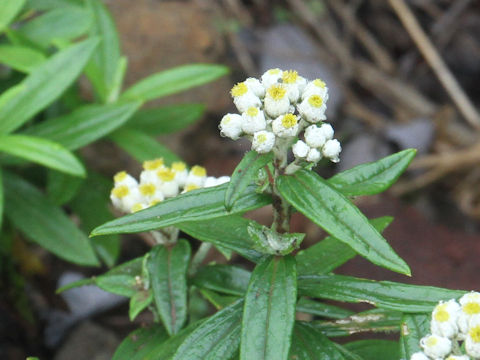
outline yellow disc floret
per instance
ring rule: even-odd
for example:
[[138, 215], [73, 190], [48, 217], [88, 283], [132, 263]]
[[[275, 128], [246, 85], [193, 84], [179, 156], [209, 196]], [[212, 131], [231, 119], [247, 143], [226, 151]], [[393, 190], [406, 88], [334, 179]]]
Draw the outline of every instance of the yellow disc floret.
[[450, 315], [446, 309], [447, 308], [447, 304], [441, 304], [440, 306], [439, 304], [434, 312], [434, 319], [439, 322], [445, 322], [449, 321], [450, 317]]
[[472, 338], [473, 342], [478, 343], [480, 343], [480, 325], [476, 326], [474, 326], [470, 328], [468, 335]]
[[298, 78], [298, 72], [293, 70], [287, 70], [289, 71], [284, 71], [282, 75], [282, 79], [283, 83], [290, 84], [292, 84], [296, 82]]
[[462, 306], [462, 309], [466, 314], [471, 315], [479, 314], [480, 312], [480, 304], [475, 302], [469, 302], [471, 303], [466, 303], [466, 304]]
[[288, 129], [294, 127], [297, 123], [297, 119], [296, 115], [292, 114], [287, 114], [284, 116], [283, 117], [281, 121], [283, 127]]
[[128, 186], [124, 185], [120, 185], [122, 186], [118, 186], [112, 189], [112, 195], [116, 197], [121, 199], [129, 194], [129, 190]]
[[247, 109], [246, 114], [251, 117], [253, 117], [257, 116], [259, 112], [258, 108], [254, 107], [251, 107]]
[[131, 212], [137, 212], [144, 209], [144, 205], [140, 203], [137, 203], [133, 205], [131, 209]]
[[169, 168], [162, 168], [157, 171], [157, 175], [159, 179], [165, 182], [173, 181], [175, 177], [175, 171]]
[[320, 79], [315, 79], [313, 82], [315, 86], [319, 87], [323, 89], [326, 87], [326, 83]]
[[122, 171], [117, 173], [114, 175], [114, 182], [119, 183], [117, 182], [121, 182], [126, 179], [127, 175], [126, 171]]
[[150, 183], [140, 184], [139, 189], [140, 193], [145, 196], [151, 196], [155, 194], [156, 188], [154, 184]]
[[257, 142], [260, 144], [262, 144], [266, 142], [267, 140], [267, 135], [263, 133], [262, 133], [257, 136]]
[[173, 162], [171, 167], [174, 171], [179, 172], [184, 171], [186, 168], [186, 164], [183, 162], [179, 161], [177, 162]]
[[281, 85], [272, 85], [267, 91], [269, 96], [274, 100], [280, 100], [284, 98], [286, 94], [286, 89]]
[[311, 106], [318, 108], [322, 106], [323, 104], [323, 99], [318, 95], [313, 95], [309, 97], [308, 101]]
[[194, 176], [201, 177], [205, 177], [207, 173], [205, 168], [197, 165], [196, 165], [191, 168], [191, 172]]
[[267, 72], [268, 74], [273, 75], [279, 74], [281, 70], [277, 68], [273, 69], [269, 69]]
[[426, 344], [428, 347], [432, 347], [436, 345], [438, 341], [437, 337], [431, 336], [427, 339]]
[[159, 159], [144, 161], [143, 164], [143, 168], [146, 170], [156, 170], [160, 168], [160, 167], [164, 165], [164, 161], [163, 158], [157, 158]]
[[242, 96], [248, 92], [248, 88], [246, 84], [243, 82], [236, 84], [231, 90], [231, 95], [234, 97]]
[[156, 200], [152, 200], [149, 204], [149, 206], [153, 206], [161, 202], [161, 200], [155, 199]]
[[187, 184], [184, 189], [185, 192], [188, 192], [194, 190], [199, 189], [199, 186], [195, 184]]

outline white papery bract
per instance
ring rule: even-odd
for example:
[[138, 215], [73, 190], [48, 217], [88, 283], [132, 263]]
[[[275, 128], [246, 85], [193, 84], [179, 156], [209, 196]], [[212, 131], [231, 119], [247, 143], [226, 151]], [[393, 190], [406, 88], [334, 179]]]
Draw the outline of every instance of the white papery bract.
[[340, 153], [342, 149], [339, 141], [335, 139], [331, 140], [328, 140], [322, 148], [322, 153], [324, 157], [329, 158], [332, 162], [336, 163], [340, 161], [339, 156]]
[[275, 68], [276, 69], [271, 69], [266, 71], [261, 77], [261, 82], [265, 89], [267, 89], [271, 86], [278, 83], [278, 82], [282, 77], [283, 72], [281, 69]]
[[334, 135], [334, 131], [333, 127], [330, 124], [324, 123], [320, 126], [320, 128], [326, 140], [332, 140]]
[[261, 107], [261, 101], [259, 97], [255, 95], [255, 93], [249, 88], [245, 82], [241, 82], [243, 83], [239, 83], [232, 88], [231, 92], [232, 98], [233, 96], [233, 101], [240, 113], [241, 112], [245, 112], [248, 108], [253, 107]]
[[450, 339], [436, 335], [428, 335], [424, 337], [420, 340], [420, 346], [422, 347], [425, 354], [433, 359], [442, 358], [450, 354], [452, 347], [452, 343]]
[[216, 186], [220, 185], [229, 181], [230, 181], [230, 177], [228, 176], [223, 176], [218, 178], [209, 176], [209, 177], [206, 178], [204, 185], [205, 188]]
[[219, 126], [220, 132], [222, 136], [228, 137], [234, 140], [239, 139], [242, 132], [242, 124], [243, 120], [241, 115], [237, 114], [226, 114], [222, 119]]
[[474, 358], [480, 358], [480, 316], [477, 315], [470, 320], [468, 332], [465, 339], [465, 348], [468, 355]]
[[312, 123], [317, 123], [321, 121], [326, 119], [325, 110], [326, 112], [326, 106], [323, 99], [318, 95], [311, 95], [303, 100], [298, 106], [297, 108], [300, 114], [308, 121]]
[[325, 82], [320, 79], [315, 79], [315, 80], [308, 82], [306, 85], [302, 95], [302, 100], [303, 100], [313, 95], [319, 95], [323, 100], [325, 103], [328, 99], [328, 88], [325, 83]]
[[466, 355], [451, 355], [447, 357], [446, 356], [445, 360], [470, 360], [470, 357]]
[[171, 168], [175, 173], [175, 180], [178, 184], [180, 188], [185, 186], [188, 175], [188, 171], [185, 163], [180, 161], [178, 161], [172, 163]]
[[261, 154], [270, 152], [272, 150], [275, 143], [275, 136], [272, 132], [264, 131], [260, 131], [255, 133], [253, 138], [252, 145], [252, 149], [256, 151]]
[[295, 157], [299, 159], [303, 159], [307, 157], [309, 150], [310, 152], [310, 147], [303, 141], [302, 140], [298, 140], [292, 147], [292, 151]]
[[458, 330], [457, 320], [460, 310], [460, 305], [453, 299], [446, 302], [440, 302], [434, 309], [432, 313], [431, 326], [431, 330], [432, 334], [450, 338], [456, 337]]
[[316, 125], [312, 125], [308, 127], [307, 127], [304, 135], [306, 143], [311, 147], [316, 148], [322, 147], [325, 143], [327, 139], [324, 132], [321, 127], [319, 127]]
[[114, 187], [111, 192], [110, 197], [114, 206], [122, 211], [127, 212], [132, 212], [132, 208], [138, 203], [145, 204], [148, 202], [141, 195], [139, 190], [138, 185], [131, 186], [125, 185], [120, 185]]
[[277, 136], [282, 138], [293, 137], [297, 135], [299, 127], [298, 122], [297, 116], [289, 113], [289, 114], [282, 115], [276, 118], [272, 123], [272, 127], [273, 133]]
[[124, 185], [130, 188], [138, 185], [138, 183], [136, 179], [126, 172], [125, 171], [121, 171], [114, 175], [114, 182], [115, 186], [119, 186]]
[[246, 112], [242, 113], [242, 124], [241, 124], [243, 132], [247, 134], [252, 135], [256, 132], [266, 129], [266, 122], [264, 112], [258, 108], [254, 107], [249, 107]]
[[246, 78], [245, 82], [247, 86], [254, 94], [260, 98], [263, 98], [265, 95], [265, 88], [259, 80], [255, 78]]
[[186, 185], [193, 185], [199, 187], [197, 188], [203, 187], [204, 183], [205, 182], [207, 173], [205, 168], [197, 165], [196, 165], [191, 168], [186, 180]]
[[290, 101], [287, 94], [287, 88], [282, 84], [277, 84], [269, 87], [267, 90], [264, 101], [264, 107], [265, 111], [270, 117], [275, 118], [281, 115], [289, 112], [290, 106]]
[[457, 322], [459, 327], [460, 334], [464, 337], [468, 334], [469, 323], [472, 318], [480, 316], [480, 293], [473, 291], [462, 296], [459, 301], [461, 308], [459, 313]]
[[424, 354], [426, 353], [421, 352], [417, 352], [413, 354], [412, 355], [410, 359], [411, 360], [431, 360]]

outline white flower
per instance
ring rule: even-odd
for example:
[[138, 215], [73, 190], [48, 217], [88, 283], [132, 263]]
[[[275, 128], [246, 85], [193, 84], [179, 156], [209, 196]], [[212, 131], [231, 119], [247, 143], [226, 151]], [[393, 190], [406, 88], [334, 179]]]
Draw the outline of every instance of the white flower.
[[300, 92], [299, 83], [303, 83], [302, 79], [306, 80], [299, 76], [297, 71], [291, 70], [283, 71], [282, 76], [282, 84], [286, 87], [287, 91], [287, 95], [291, 103], [295, 103], [299, 100], [300, 96]]
[[263, 111], [262, 111], [255, 107], [249, 107], [242, 115], [242, 130], [246, 133], [252, 135], [256, 132], [261, 130], [265, 130], [266, 124], [265, 117]]
[[165, 168], [164, 162], [163, 158], [159, 158], [157, 159], [144, 161], [143, 164], [143, 170], [140, 175], [140, 183], [157, 183], [158, 181], [156, 174], [157, 171], [162, 168]]
[[336, 163], [340, 161], [339, 156], [340, 153], [342, 149], [339, 141], [335, 139], [331, 140], [328, 140], [322, 148], [322, 153], [324, 157], [329, 158], [332, 162]]
[[298, 140], [292, 147], [292, 151], [295, 157], [298, 158], [303, 159], [307, 156], [309, 151], [310, 151], [310, 147], [303, 141], [302, 140]]
[[144, 203], [135, 203], [131, 208], [130, 212], [133, 213], [134, 213], [149, 207], [150, 206]]
[[175, 173], [175, 181], [178, 183], [179, 187], [184, 187], [188, 176], [188, 171], [184, 162], [179, 161], [177, 162], [173, 162], [171, 166], [171, 168]]
[[444, 359], [447, 360], [470, 360], [470, 357], [466, 355], [451, 355]]
[[263, 98], [265, 95], [265, 88], [259, 80], [255, 78], [250, 77], [245, 80], [245, 82], [247, 86], [254, 94], [260, 98]]
[[272, 129], [275, 134], [276, 135], [283, 138], [288, 137], [292, 137], [297, 135], [299, 126], [298, 125], [298, 120], [296, 115], [288, 113], [288, 114], [282, 115], [276, 118], [272, 123]]
[[267, 89], [269, 88], [273, 85], [277, 84], [279, 79], [281, 79], [283, 71], [281, 69], [275, 68], [274, 69], [270, 69], [265, 72], [261, 77], [262, 84], [266, 90]]
[[132, 187], [138, 185], [137, 180], [130, 175], [125, 171], [121, 171], [114, 175], [114, 180], [115, 186], [125, 185], [129, 187]]
[[300, 114], [308, 121], [312, 123], [316, 123], [326, 119], [325, 113], [326, 109], [326, 105], [322, 98], [318, 95], [312, 95], [302, 101], [297, 107]]
[[218, 178], [214, 177], [207, 177], [205, 181], [204, 186], [206, 188], [215, 186], [220, 185], [229, 181], [230, 181], [230, 177], [228, 176], [223, 176]]
[[233, 101], [240, 113], [241, 112], [245, 112], [248, 108], [253, 107], [261, 107], [261, 101], [259, 97], [254, 94], [252, 90], [250, 90], [245, 82], [242, 82], [235, 85], [231, 90], [231, 94], [233, 98]]
[[468, 355], [475, 358], [480, 358], [480, 317], [478, 316], [470, 320], [470, 325], [468, 333], [465, 340], [465, 348]]
[[186, 186], [184, 187], [189, 187], [191, 191], [192, 189], [193, 191], [193, 186], [196, 186], [196, 188], [200, 188], [204, 185], [206, 178], [207, 173], [205, 168], [197, 165], [196, 165], [191, 168], [186, 181]]
[[228, 176], [222, 176], [218, 178], [217, 179], [217, 185], [220, 185], [226, 183], [230, 181], [230, 177]]
[[163, 193], [165, 197], [173, 197], [179, 194], [179, 185], [177, 181], [175, 181], [176, 172], [170, 168], [162, 168], [157, 171], [157, 177], [159, 181], [158, 186], [159, 190]]
[[259, 153], [267, 153], [271, 151], [275, 143], [275, 136], [272, 132], [268, 132], [268, 131], [263, 130], [255, 133], [253, 138], [252, 145], [252, 149]]
[[460, 309], [460, 305], [453, 299], [446, 302], [440, 302], [434, 309], [432, 313], [431, 328], [432, 334], [438, 335], [444, 337], [453, 338], [457, 335], [458, 331], [457, 320]]
[[267, 89], [267, 90], [264, 102], [264, 108], [266, 112], [270, 117], [275, 118], [289, 111], [290, 103], [289, 99], [287, 95], [287, 90], [285, 86], [281, 84], [273, 85]]
[[114, 206], [120, 210], [126, 212], [131, 212], [132, 208], [135, 204], [145, 202], [139, 191], [138, 186], [134, 186], [130, 187], [126, 185], [120, 185], [114, 187], [111, 192], [110, 197]]
[[411, 360], [429, 360], [429, 358], [424, 354], [426, 353], [421, 352], [417, 352], [413, 354], [412, 355], [410, 359]]
[[231, 114], [229, 113], [224, 116], [221, 121], [219, 127], [221, 135], [227, 137], [231, 138], [233, 140], [237, 140], [242, 133], [242, 116], [238, 114]]
[[317, 163], [322, 157], [322, 153], [321, 155], [320, 151], [315, 148], [311, 148], [313, 149], [310, 149], [306, 158], [307, 161], [310, 162]]
[[461, 297], [459, 301], [461, 308], [457, 321], [461, 335], [465, 335], [468, 333], [468, 329], [469, 323], [472, 318], [480, 315], [480, 293], [471, 291], [471, 292], [466, 294]]
[[[142, 203], [151, 204], [149, 203], [163, 201], [165, 196], [164, 195], [159, 186], [158, 186], [154, 183], [141, 183], [139, 186], [139, 191], [142, 196], [144, 200]], [[158, 180], [157, 183], [158, 185]]]
[[334, 130], [332, 126], [330, 124], [324, 123], [320, 126], [320, 128], [323, 133], [326, 140], [330, 140], [333, 139], [334, 134]]
[[311, 125], [305, 129], [305, 135], [304, 133], [306, 143], [311, 147], [315, 148], [319, 148], [323, 146], [327, 140], [324, 132], [321, 127], [317, 127], [316, 125]]
[[430, 357], [435, 359], [438, 358], [442, 358], [446, 356], [451, 352], [452, 346], [451, 341], [447, 338], [435, 335], [427, 335], [420, 340], [420, 344], [423, 349], [425, 354]]
[[324, 102], [327, 102], [328, 98], [328, 88], [325, 83], [320, 79], [316, 79], [307, 83], [301, 97], [302, 99], [303, 100], [313, 95], [318, 95], [322, 98]]

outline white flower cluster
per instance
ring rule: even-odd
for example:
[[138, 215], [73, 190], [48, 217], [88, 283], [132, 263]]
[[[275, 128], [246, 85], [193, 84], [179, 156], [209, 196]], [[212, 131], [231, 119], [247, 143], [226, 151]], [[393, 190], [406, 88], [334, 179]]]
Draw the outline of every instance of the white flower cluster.
[[181, 162], [174, 162], [170, 167], [166, 166], [162, 158], [143, 162], [143, 170], [140, 175], [140, 181], [137, 181], [135, 178], [124, 171], [117, 173], [114, 177], [114, 187], [111, 192], [110, 197], [114, 206], [121, 211], [128, 213], [132, 213], [147, 208], [160, 202], [167, 198], [173, 197], [185, 192], [204, 187], [210, 187], [222, 184], [230, 180], [229, 176], [223, 176], [219, 178], [211, 177], [207, 177], [206, 168], [197, 165], [188, 170], [185, 163]]
[[[470, 292], [461, 297], [458, 302], [454, 299], [444, 302], [440, 302], [434, 309], [432, 314], [430, 334], [421, 339], [420, 344], [423, 350], [412, 355], [411, 360], [461, 360], [480, 359], [480, 293], [476, 292]], [[460, 349], [464, 347], [466, 354], [462, 354]], [[464, 346], [459, 346], [462, 341]]]
[[[231, 93], [234, 103], [241, 114], [226, 114], [222, 119], [219, 126], [221, 135], [236, 140], [243, 136], [248, 137], [252, 142], [252, 149], [260, 153], [267, 153], [274, 150], [275, 146], [284, 146], [286, 141], [289, 145], [293, 144], [292, 150], [297, 160], [317, 163], [322, 157], [327, 158], [334, 162], [338, 162], [341, 146], [338, 140], [333, 139], [334, 131], [330, 124], [321, 123], [326, 119], [325, 113], [328, 96], [328, 89], [325, 83], [319, 79], [309, 81], [293, 70], [283, 71], [277, 68], [268, 70], [261, 76], [261, 80], [254, 78], [249, 78], [233, 87]], [[298, 139], [304, 129], [304, 140]]]

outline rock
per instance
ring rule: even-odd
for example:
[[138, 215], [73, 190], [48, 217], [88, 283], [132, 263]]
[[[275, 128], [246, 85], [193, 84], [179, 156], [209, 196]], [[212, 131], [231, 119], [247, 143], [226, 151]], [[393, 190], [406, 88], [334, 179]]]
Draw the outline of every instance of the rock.
[[408, 123], [402, 124], [392, 124], [387, 127], [384, 134], [387, 139], [397, 145], [401, 149], [413, 148], [417, 149], [418, 154], [423, 154], [427, 153], [431, 146], [434, 139], [434, 125], [431, 119], [419, 118], [418, 119], [414, 119]]
[[349, 169], [357, 165], [378, 160], [388, 155], [393, 152], [385, 142], [373, 135], [360, 133], [352, 137], [350, 141], [346, 143], [342, 143], [343, 148], [340, 157], [341, 161], [337, 164], [339, 172]]

